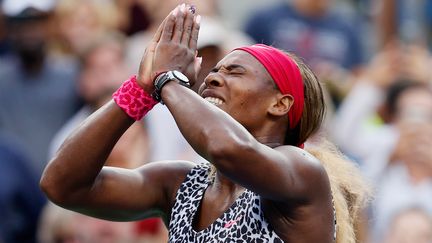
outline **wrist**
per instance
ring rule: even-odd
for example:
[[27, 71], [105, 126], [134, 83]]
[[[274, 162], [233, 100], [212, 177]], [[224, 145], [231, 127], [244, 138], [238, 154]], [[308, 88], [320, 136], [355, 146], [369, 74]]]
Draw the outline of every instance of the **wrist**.
[[172, 83], [169, 81], [174, 81], [179, 84], [184, 86], [190, 88], [190, 84], [188, 79], [185, 75], [180, 72], [176, 70], [172, 70], [174, 71], [169, 71], [161, 73], [157, 76], [156, 77], [154, 81], [154, 90], [152, 94], [152, 97], [163, 104], [161, 93], [163, 89], [163, 87], [167, 85], [168, 83]]
[[155, 106], [158, 102], [154, 100], [152, 96], [144, 90], [144, 88], [139, 85], [136, 79], [136, 76], [132, 76], [131, 78], [125, 81], [122, 85], [113, 95], [113, 99], [118, 106], [130, 117], [137, 121], [142, 119], [143, 116]]
[[144, 80], [146, 79], [142, 78], [138, 75], [136, 77], [136, 82], [138, 86], [142, 89], [148, 94], [152, 94], [153, 91], [154, 93], [154, 87], [153, 82], [149, 80]]

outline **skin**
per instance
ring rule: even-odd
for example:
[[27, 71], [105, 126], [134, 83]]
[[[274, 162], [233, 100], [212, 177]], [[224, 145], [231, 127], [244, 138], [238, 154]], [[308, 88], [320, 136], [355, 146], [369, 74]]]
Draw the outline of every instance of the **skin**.
[[[198, 94], [174, 82], [170, 82], [163, 87], [162, 96], [164, 102], [174, 117], [182, 133], [195, 150], [214, 165], [217, 170], [214, 183], [206, 189], [199, 212], [195, 215], [194, 229], [199, 230], [206, 228], [228, 209], [238, 196], [246, 189], [253, 191], [261, 196], [264, 213], [278, 235], [286, 242], [333, 242], [333, 211], [328, 177], [319, 161], [303, 150], [295, 147], [282, 145], [287, 124], [287, 115], [292, 103], [291, 95], [283, 95], [275, 89], [269, 75], [257, 60], [243, 51], [235, 51], [224, 58], [206, 78]], [[133, 170], [104, 167], [105, 160], [115, 143], [134, 121], [125, 114], [112, 100], [94, 114], [66, 140], [56, 156], [49, 163], [41, 180], [41, 187], [52, 201], [64, 207], [96, 217], [113, 220], [135, 220], [157, 214], [168, 219], [174, 204], [176, 191], [194, 164], [190, 162], [178, 161], [153, 162]], [[149, 93], [153, 90], [151, 80], [159, 71], [176, 69], [186, 73], [193, 82], [199, 68], [199, 59], [195, 57], [199, 20], [179, 6], [165, 19], [143, 57], [138, 77], [139, 84]], [[216, 106], [201, 98], [210, 96], [222, 98], [223, 104]]]
[[293, 0], [292, 3], [294, 8], [298, 11], [306, 16], [311, 17], [320, 17], [326, 14], [332, 3], [332, 0]]

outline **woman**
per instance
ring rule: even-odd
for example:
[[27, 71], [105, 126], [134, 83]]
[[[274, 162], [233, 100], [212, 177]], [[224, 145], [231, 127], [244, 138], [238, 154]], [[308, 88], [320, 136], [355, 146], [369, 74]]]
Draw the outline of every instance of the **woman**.
[[[171, 242], [334, 242], [335, 215], [338, 221], [337, 242], [354, 242], [353, 221], [357, 207], [363, 196], [362, 185], [356, 181], [357, 175], [352, 167], [332, 153], [314, 152], [324, 164], [328, 159], [338, 169], [336, 178], [328, 174], [319, 160], [301, 148], [308, 137], [319, 128], [324, 112], [322, 90], [315, 76], [301, 61], [285, 54], [274, 48], [262, 45], [242, 48], [234, 51], [221, 60], [206, 78], [198, 94], [183, 86], [188, 86], [187, 80], [177, 72], [175, 78], [169, 77], [167, 71], [183, 71], [193, 82], [199, 67], [200, 59], [195, 57], [200, 17], [187, 10], [188, 6], [180, 5], [165, 19], [143, 57], [138, 76], [127, 81], [114, 95], [114, 99], [95, 113], [68, 138], [47, 167], [41, 181], [42, 188], [52, 201], [64, 207], [96, 217], [113, 220], [135, 220], [156, 215], [162, 216], [169, 227]], [[180, 161], [153, 162], [135, 170], [117, 169], [104, 167], [104, 161], [119, 138], [135, 120], [139, 120], [157, 102], [151, 97], [151, 93], [162, 100], [169, 109], [186, 139], [199, 154], [212, 163], [213, 171], [209, 165]]]

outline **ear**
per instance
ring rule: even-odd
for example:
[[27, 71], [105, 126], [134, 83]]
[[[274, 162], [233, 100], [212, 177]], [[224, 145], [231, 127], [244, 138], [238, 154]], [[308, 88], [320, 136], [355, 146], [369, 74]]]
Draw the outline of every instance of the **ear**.
[[286, 116], [290, 109], [294, 101], [294, 99], [291, 95], [287, 94], [284, 95], [279, 93], [274, 98], [268, 110], [268, 114], [275, 116]]

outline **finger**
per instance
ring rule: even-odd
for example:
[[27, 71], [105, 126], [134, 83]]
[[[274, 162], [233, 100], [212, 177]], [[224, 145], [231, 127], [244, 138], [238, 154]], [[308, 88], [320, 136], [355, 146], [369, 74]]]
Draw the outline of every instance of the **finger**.
[[160, 40], [166, 42], [171, 40], [173, 35], [173, 31], [178, 14], [178, 9], [177, 7], [174, 11], [169, 14], [164, 25], [161, 35]]
[[194, 24], [192, 30], [191, 37], [189, 41], [189, 49], [190, 47], [193, 51], [197, 50], [197, 45], [199, 33], [200, 26], [201, 20], [201, 16], [199, 15], [194, 18]]
[[178, 15], [176, 20], [174, 29], [173, 34], [172, 40], [176, 42], [180, 42], [183, 34], [184, 25], [184, 21], [186, 14], [187, 10], [186, 8], [186, 4], [181, 4], [179, 7], [178, 11]]
[[183, 33], [181, 40], [181, 43], [184, 45], [189, 46], [189, 42], [191, 38], [192, 29], [194, 24], [194, 15], [191, 11], [187, 11], [186, 16], [184, 23], [183, 30], [184, 28]]
[[171, 14], [167, 16], [164, 20], [159, 26], [152, 39], [151, 42], [159, 42], [160, 38], [161, 38], [162, 32], [166, 23], [168, 19]]
[[194, 67], [195, 73], [198, 74], [200, 72], [201, 68], [202, 61], [202, 57], [197, 57], [195, 58]]

